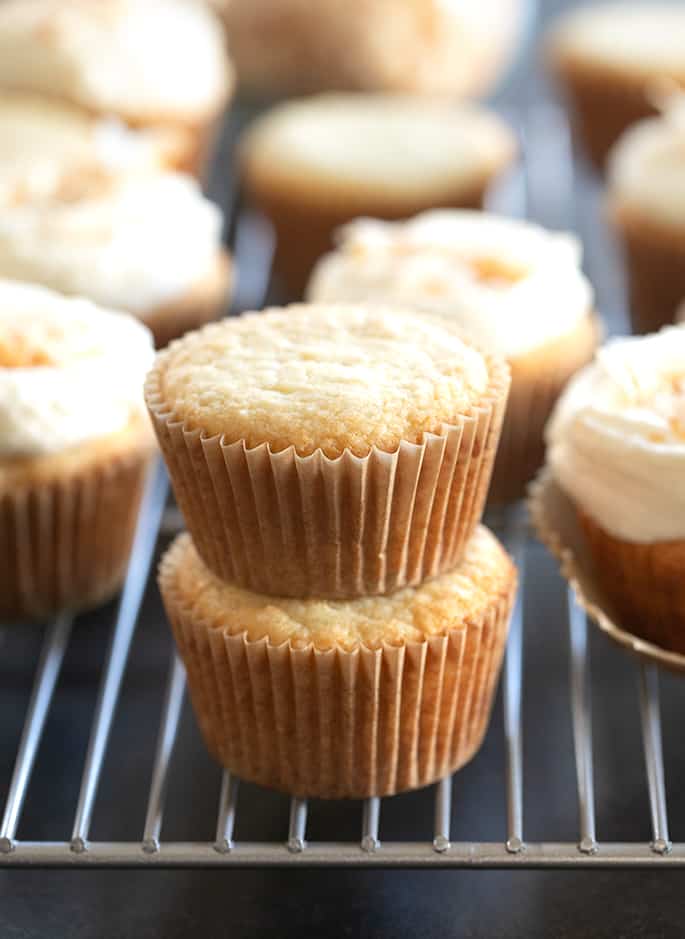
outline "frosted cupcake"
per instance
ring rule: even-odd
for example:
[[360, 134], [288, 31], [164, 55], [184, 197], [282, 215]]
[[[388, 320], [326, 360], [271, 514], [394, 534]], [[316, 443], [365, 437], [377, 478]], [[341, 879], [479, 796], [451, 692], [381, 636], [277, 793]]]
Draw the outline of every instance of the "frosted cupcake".
[[552, 474], [575, 505], [600, 583], [621, 628], [667, 649], [685, 653], [685, 326], [676, 326], [646, 337], [613, 340], [598, 353], [596, 360], [574, 379], [558, 404], [547, 430], [548, 461]]
[[48, 616], [63, 609], [81, 610], [98, 604], [117, 591], [125, 572], [140, 498], [153, 443], [141, 396], [141, 382], [154, 354], [148, 330], [127, 315], [104, 311], [85, 301], [65, 299], [40, 287], [0, 280], [0, 558], [0, 621]]
[[483, 348], [505, 357], [511, 366], [512, 385], [490, 492], [492, 503], [519, 498], [544, 458], [543, 429], [556, 398], [572, 374], [592, 358], [600, 328], [593, 307], [593, 291], [580, 269], [580, 244], [570, 235], [549, 232], [535, 225], [481, 213], [462, 211], [437, 211], [418, 216], [407, 222], [385, 223], [362, 218], [340, 231], [338, 249], [318, 262], [306, 294], [312, 302], [361, 302], [403, 307], [441, 316]]
[[101, 305], [125, 310], [139, 317], [152, 331], [158, 346], [218, 316], [225, 310], [232, 279], [231, 263], [221, 244], [221, 213], [205, 198], [191, 176], [164, 172], [127, 172], [111, 174], [96, 166], [66, 173], [45, 185], [27, 170], [25, 184], [0, 197], [0, 276], [34, 282], [68, 295], [84, 296]]
[[383, 593], [435, 576], [457, 564], [483, 509], [509, 385], [508, 366], [495, 355], [485, 355], [463, 342], [449, 324], [391, 310], [300, 305], [224, 321], [187, 335], [159, 355], [146, 383], [146, 398], [181, 510], [202, 559], [217, 576], [251, 590], [279, 596], [344, 598]]
[[511, 131], [497, 117], [485, 111], [449, 103], [393, 96], [324, 95], [283, 104], [255, 122], [247, 132], [242, 144], [242, 161], [247, 195], [273, 222], [277, 238], [275, 266], [291, 296], [301, 295], [314, 262], [332, 246], [332, 233], [337, 226], [362, 215], [392, 219], [404, 218], [422, 210], [441, 206], [481, 208], [488, 187], [512, 160], [516, 148]]
[[627, 3], [622, 2], [586, 6], [573, 10], [561, 19], [549, 36], [548, 49], [550, 64], [566, 90], [581, 139], [589, 155], [598, 167], [603, 167], [609, 149], [625, 129], [638, 120], [656, 113], [652, 93], [665, 82], [685, 85], [685, 6], [680, 2]]
[[476, 4], [469, 0], [410, 0], [399, 4], [385, 0], [362, 0], [352, 6], [331, 0], [211, 0], [224, 16], [241, 87], [259, 95], [305, 94], [327, 90], [406, 92], [455, 96], [483, 95], [490, 90], [510, 61], [520, 31], [523, 9], [522, 0], [483, 0]]
[[176, 163], [182, 141], [175, 133], [162, 130], [134, 130], [115, 120], [94, 117], [70, 105], [32, 94], [0, 92], [0, 199], [17, 200], [54, 191], [64, 176], [99, 170], [114, 172], [163, 168]]
[[91, 115], [113, 116], [134, 127], [165, 129], [183, 136], [183, 147], [177, 152], [177, 167], [198, 173], [204, 163], [215, 127], [231, 92], [232, 74], [219, 24], [209, 9], [186, 0], [5, 0], [0, 6], [0, 88], [33, 92], [73, 104]]
[[302, 796], [328, 798], [382, 796], [432, 783], [463, 766], [478, 750], [487, 727], [505, 643], [516, 580], [514, 566], [493, 535], [479, 525], [470, 540], [460, 567], [423, 585], [384, 596], [345, 601], [291, 600], [258, 595], [221, 581], [206, 568], [187, 534], [179, 537], [161, 562], [159, 584], [186, 670], [191, 699], [204, 739], [213, 757], [241, 778]]
[[677, 307], [685, 297], [685, 94], [672, 99], [663, 115], [640, 122], [625, 133], [611, 153], [608, 168], [608, 200], [610, 215], [625, 249], [633, 330], [639, 333], [651, 332], [673, 321]]

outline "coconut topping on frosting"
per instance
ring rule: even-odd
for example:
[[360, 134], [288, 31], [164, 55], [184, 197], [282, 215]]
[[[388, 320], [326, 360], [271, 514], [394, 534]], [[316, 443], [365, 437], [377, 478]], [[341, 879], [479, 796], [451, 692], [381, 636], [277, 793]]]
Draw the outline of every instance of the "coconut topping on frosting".
[[609, 190], [612, 198], [620, 204], [646, 212], [666, 223], [685, 226], [685, 92], [664, 101], [664, 114], [638, 122], [622, 136], [612, 151], [608, 171]]
[[129, 315], [102, 310], [86, 300], [66, 299], [42, 288], [22, 283], [0, 280], [0, 459], [40, 456], [55, 453], [124, 429], [132, 419], [141, 419], [143, 411], [141, 388], [144, 376], [154, 357], [150, 332]]
[[189, 0], [5, 0], [0, 5], [0, 86], [57, 96], [92, 110], [117, 114], [133, 119], [194, 121], [203, 118], [220, 107], [232, 80], [220, 25], [205, 5]]
[[381, 222], [363, 218], [341, 229], [338, 249], [321, 260], [312, 275], [306, 295], [315, 302], [359, 302], [400, 306], [444, 317], [483, 347], [512, 358], [570, 331], [592, 310], [592, 289], [580, 269], [580, 244], [573, 236], [550, 232], [531, 224], [477, 212], [457, 210], [443, 210], [424, 213], [407, 222]]
[[612, 340], [597, 354], [596, 360], [573, 379], [560, 400], [547, 428], [548, 462], [563, 488], [611, 535], [637, 542], [665, 541], [685, 538], [685, 324], [664, 329], [653, 335]]
[[194, 178], [170, 172], [132, 172], [112, 174], [95, 165], [77, 174], [70, 174], [40, 193], [15, 192], [10, 200], [0, 200], [0, 276], [39, 283], [65, 294], [85, 296], [103, 305], [143, 314], [183, 295], [211, 271], [221, 246], [221, 213], [204, 197]]
[[403, 441], [420, 442], [425, 432], [440, 432], [443, 425], [468, 412], [492, 392], [490, 367], [501, 374], [502, 363], [493, 363], [463, 341], [455, 331], [442, 321], [387, 309], [299, 305], [211, 325], [172, 344], [158, 359], [157, 369], [162, 407], [187, 424], [210, 435], [222, 434], [227, 442], [244, 439], [249, 447], [268, 442], [275, 451], [294, 446], [301, 455], [320, 449], [333, 458], [346, 450], [365, 456], [373, 446], [390, 451]]

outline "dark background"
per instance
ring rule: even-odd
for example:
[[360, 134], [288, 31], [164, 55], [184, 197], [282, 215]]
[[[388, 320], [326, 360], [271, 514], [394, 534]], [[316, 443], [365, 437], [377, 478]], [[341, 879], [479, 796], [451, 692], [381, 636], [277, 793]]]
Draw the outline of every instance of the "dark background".
[[[366, 871], [344, 870], [51, 871], [0, 870], [0, 939], [44, 937], [175, 939], [182, 937], [312, 936], [391, 937], [571, 937], [654, 937], [683, 935], [685, 874], [675, 871]], [[578, 820], [569, 705], [565, 591], [552, 562], [539, 546], [529, 549], [526, 597], [524, 697], [524, 834], [527, 841], [577, 841]], [[155, 586], [150, 587], [135, 640], [97, 801], [92, 838], [112, 840], [140, 840], [170, 645]], [[69, 837], [112, 609], [76, 625], [42, 744], [19, 830], [19, 838], [64, 840]], [[635, 663], [592, 628], [591, 634], [598, 840], [649, 841], [649, 809], [640, 734]], [[206, 754], [186, 704], [176, 748], [162, 839], [213, 840], [220, 774]], [[480, 755], [454, 779], [452, 839], [456, 840], [505, 840], [504, 758], [501, 703], [498, 699], [490, 731]], [[13, 629], [0, 632], [0, 806], [6, 793], [41, 638], [40, 632]], [[682, 681], [662, 675], [662, 701], [669, 816], [673, 840], [685, 841], [685, 760], [680, 723], [685, 697]], [[289, 800], [244, 785], [240, 791], [236, 840], [286, 840]], [[427, 790], [383, 802], [380, 839], [430, 840], [432, 836], [432, 792]], [[593, 237], [586, 245], [587, 266], [596, 283], [600, 305], [619, 325], [621, 313], [616, 268], [607, 266], [607, 244], [594, 216], [586, 214], [580, 226]], [[548, 91], [537, 75], [536, 55], [529, 46], [496, 102], [508, 115], [546, 106]], [[313, 805], [307, 831], [309, 839], [359, 840], [361, 823], [360, 804]], [[582, 203], [593, 212], [597, 185], [583, 176]], [[544, 197], [533, 214], [551, 223], [559, 204], [545, 206]], [[543, 20], [566, 4], [541, 0]], [[535, 159], [545, 161], [545, 146]]]

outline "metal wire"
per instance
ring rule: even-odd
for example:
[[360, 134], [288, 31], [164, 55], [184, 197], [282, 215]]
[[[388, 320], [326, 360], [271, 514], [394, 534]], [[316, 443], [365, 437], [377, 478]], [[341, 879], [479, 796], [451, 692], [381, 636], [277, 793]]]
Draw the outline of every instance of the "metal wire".
[[570, 586], [567, 591], [569, 634], [571, 704], [580, 824], [579, 850], [587, 854], [593, 854], [597, 849], [595, 822], [594, 776], [593, 767], [591, 702], [589, 680], [589, 672], [587, 646], [587, 622], [585, 614], [576, 603]]
[[666, 800], [665, 775], [663, 762], [661, 726], [657, 669], [654, 665], [640, 664], [639, 671], [640, 706], [643, 743], [648, 783], [653, 835], [651, 847], [654, 852], [660, 855], [668, 853], [672, 847], [669, 834]]

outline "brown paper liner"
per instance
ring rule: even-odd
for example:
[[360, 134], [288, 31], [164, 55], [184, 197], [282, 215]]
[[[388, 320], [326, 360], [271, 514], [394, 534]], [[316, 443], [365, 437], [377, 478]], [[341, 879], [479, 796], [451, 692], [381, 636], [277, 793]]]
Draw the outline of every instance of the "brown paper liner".
[[660, 224], [622, 206], [614, 206], [610, 213], [624, 247], [628, 277], [631, 319], [634, 333], [641, 334], [654, 332], [673, 322], [678, 307], [685, 298], [685, 226], [679, 229]]
[[181, 297], [142, 314], [139, 317], [153, 333], [156, 348], [161, 348], [174, 339], [219, 317], [226, 311], [233, 283], [233, 270], [230, 254], [222, 250], [218, 254], [214, 265], [210, 271]]
[[314, 265], [325, 254], [334, 249], [333, 235], [336, 229], [360, 216], [391, 220], [401, 220], [434, 208], [483, 209], [487, 190], [500, 171], [496, 171], [457, 193], [446, 193], [444, 199], [429, 201], [408, 198], [393, 206], [384, 200], [375, 202], [371, 193], [366, 201], [359, 197], [355, 201], [352, 196], [348, 204], [340, 206], [325, 197], [325, 193], [317, 200], [315, 190], [300, 197], [298, 192], [279, 191], [247, 176], [246, 185], [249, 201], [272, 222], [276, 238], [274, 270], [285, 290], [287, 300], [297, 300], [302, 298]]
[[151, 451], [150, 442], [145, 446], [87, 464], [60, 477], [31, 480], [0, 493], [0, 621], [45, 618], [64, 610], [79, 611], [97, 606], [116, 592], [124, 579]]
[[204, 437], [199, 430], [189, 430], [170, 411], [163, 398], [158, 369], [149, 373], [145, 395], [180, 509], [202, 559], [217, 576], [258, 593], [295, 597], [347, 598], [382, 593], [417, 584], [457, 565], [469, 537], [481, 518], [499, 438], [509, 383], [508, 368], [494, 359], [488, 361], [490, 388], [479, 405], [442, 428], [442, 434], [426, 434], [421, 445], [402, 441], [394, 453], [373, 448], [366, 458], [346, 452], [334, 460], [317, 451], [310, 456], [299, 456], [293, 447], [273, 453], [266, 443], [249, 450], [243, 440], [228, 444], [219, 436]]
[[536, 349], [526, 355], [510, 360], [512, 382], [488, 499], [490, 505], [513, 501], [524, 497], [527, 485], [544, 461], [544, 427], [561, 392], [571, 377], [592, 359], [602, 333], [601, 320], [591, 312], [581, 322], [575, 330]]
[[539, 537], [559, 561], [562, 574], [570, 583], [579, 604], [611, 639], [638, 656], [658, 663], [673, 670], [685, 672], [685, 629], [678, 631], [677, 640], [680, 652], [655, 644], [659, 639], [672, 643], [674, 630], [661, 630], [663, 612], [670, 608], [669, 619], [674, 614], [685, 617], [685, 587], [683, 581], [685, 566], [685, 543], [676, 541], [675, 555], [660, 552], [663, 545], [655, 545], [655, 552], [648, 551], [650, 546], [636, 546], [610, 537], [593, 523], [584, 525], [576, 507], [546, 468], [531, 487], [529, 505], [531, 516]]
[[659, 112], [649, 98], [643, 80], [637, 76], [583, 62], [553, 52], [549, 59], [551, 68], [562, 84], [570, 105], [575, 130], [584, 150], [599, 171], [604, 169], [609, 151], [624, 131], [635, 122]]
[[172, 568], [164, 559], [161, 565], [159, 581], [165, 606], [186, 671], [191, 701], [206, 744], [215, 759], [240, 778], [302, 797], [333, 798], [362, 798], [388, 795], [433, 783], [464, 765], [479, 749], [487, 728], [503, 654], [515, 588], [513, 582], [509, 594], [495, 596], [487, 613], [441, 635], [397, 646], [385, 644], [376, 650], [361, 646], [354, 650], [295, 648], [288, 642], [273, 646], [268, 639], [250, 640], [245, 633], [234, 635], [210, 622], [202, 621], [193, 607], [185, 605], [175, 584]]

